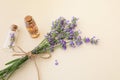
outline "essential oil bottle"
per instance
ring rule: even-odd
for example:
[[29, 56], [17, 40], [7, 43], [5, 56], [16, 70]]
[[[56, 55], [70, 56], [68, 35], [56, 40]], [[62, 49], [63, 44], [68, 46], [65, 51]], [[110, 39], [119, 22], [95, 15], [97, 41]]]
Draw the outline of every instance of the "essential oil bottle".
[[14, 24], [12, 25], [11, 25], [7, 38], [4, 44], [3, 48], [7, 49], [7, 48], [11, 49], [12, 48], [16, 45], [16, 40], [18, 36], [18, 26]]
[[27, 29], [32, 38], [37, 38], [40, 34], [38, 30], [38, 28], [33, 18], [31, 18], [33, 17], [29, 15], [24, 18], [26, 26]]

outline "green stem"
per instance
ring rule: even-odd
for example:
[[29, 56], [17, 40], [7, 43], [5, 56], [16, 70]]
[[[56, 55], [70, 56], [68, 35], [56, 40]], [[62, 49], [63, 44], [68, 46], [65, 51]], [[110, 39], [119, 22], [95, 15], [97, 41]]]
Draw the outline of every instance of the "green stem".
[[7, 80], [8, 80], [17, 69], [14, 69], [6, 79]]
[[16, 58], [18, 59], [15, 59], [5, 64], [6, 65], [8, 65], [17, 61], [21, 59], [20, 58]]
[[0, 79], [5, 80], [1, 75], [0, 78]]

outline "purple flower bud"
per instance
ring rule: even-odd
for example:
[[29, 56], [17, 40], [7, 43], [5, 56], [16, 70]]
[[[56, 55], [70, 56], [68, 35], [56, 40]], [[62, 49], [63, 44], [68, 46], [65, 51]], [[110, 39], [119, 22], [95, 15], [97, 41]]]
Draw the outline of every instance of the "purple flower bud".
[[67, 47], [66, 46], [66, 45], [62, 45], [62, 47], [65, 51]]
[[58, 61], [56, 59], [55, 61], [55, 65], [59, 65]]
[[77, 36], [79, 37], [76, 39], [81, 40], [81, 36]]
[[68, 38], [68, 40], [73, 40], [73, 36], [71, 34]]
[[9, 46], [9, 48], [12, 48], [14, 42], [12, 41]]
[[13, 38], [15, 37], [13, 32], [11, 35], [10, 33], [10, 37]]
[[64, 20], [61, 20], [60, 24], [63, 25], [64, 25]]
[[72, 30], [68, 31], [70, 32], [70, 35], [74, 35], [74, 31]]
[[73, 29], [78, 25], [76, 24], [71, 24], [70, 28], [71, 27]]
[[79, 29], [78, 32], [80, 35], [82, 33]]
[[80, 37], [79, 35], [75, 42], [77, 46], [79, 46], [83, 43], [81, 39], [81, 35]]
[[66, 24], [68, 25], [70, 21], [68, 20], [66, 20]]
[[62, 44], [66, 44], [66, 43], [64, 40], [60, 40], [61, 45]]
[[85, 43], [89, 43], [90, 41], [90, 39], [89, 38], [85, 38], [84, 42], [85, 40]]
[[76, 45], [79, 46], [84, 42], [81, 41], [76, 41]]
[[62, 48], [66, 50], [67, 46], [66, 48], [66, 41], [62, 40], [60, 40], [60, 42], [62, 46]]
[[68, 28], [64, 30], [66, 31], [64, 32], [69, 32], [73, 29], [70, 28]]
[[70, 41], [70, 46], [74, 48], [75, 48], [75, 45], [73, 41]]
[[51, 45], [50, 47], [50, 51], [53, 52], [54, 50], [54, 46]]

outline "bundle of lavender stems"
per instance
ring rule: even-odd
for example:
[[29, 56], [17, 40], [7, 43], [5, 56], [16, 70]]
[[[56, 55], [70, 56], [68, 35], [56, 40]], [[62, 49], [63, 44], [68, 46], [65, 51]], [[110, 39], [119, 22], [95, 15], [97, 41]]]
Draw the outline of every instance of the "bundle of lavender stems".
[[[70, 46], [74, 48], [79, 46], [83, 44], [84, 43], [90, 43], [94, 45], [97, 45], [98, 43], [98, 39], [97, 39], [94, 37], [91, 38], [87, 37], [81, 37], [80, 30], [76, 30], [78, 18], [74, 17], [70, 20], [72, 21], [67, 20], [63, 17], [61, 17], [52, 22], [51, 31], [45, 35], [45, 37], [43, 41], [36, 47], [32, 50], [30, 52], [35, 55], [36, 54], [42, 54], [47, 53], [51, 54], [54, 50], [61, 47], [62, 48], [65, 50], [67, 49], [67, 46]], [[2, 70], [0, 70], [0, 80], [8, 80], [15, 71], [21, 67], [21, 64], [22, 66], [24, 62], [25, 63], [29, 58], [30, 57], [26, 55], [26, 56], [15, 59], [5, 64], [6, 65], [8, 66], [4, 69]]]

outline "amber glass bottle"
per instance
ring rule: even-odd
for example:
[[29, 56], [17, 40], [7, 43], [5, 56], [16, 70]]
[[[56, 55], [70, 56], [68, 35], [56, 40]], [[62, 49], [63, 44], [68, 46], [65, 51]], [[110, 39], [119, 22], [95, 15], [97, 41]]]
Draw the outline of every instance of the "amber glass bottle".
[[33, 18], [31, 18], [33, 17], [29, 15], [24, 18], [25, 19], [26, 27], [32, 38], [37, 38], [40, 34], [38, 30], [38, 28]]

